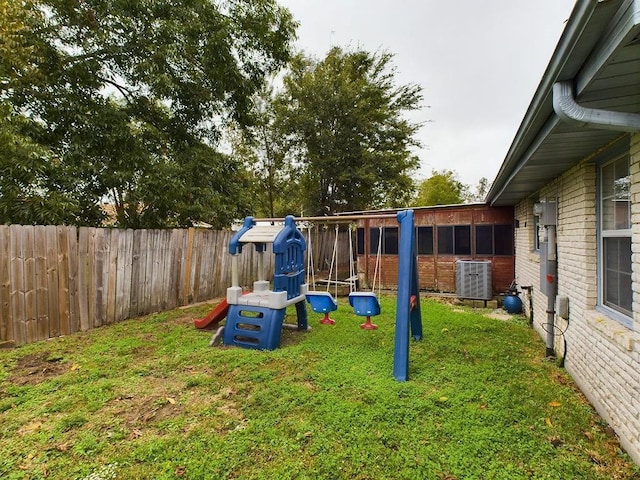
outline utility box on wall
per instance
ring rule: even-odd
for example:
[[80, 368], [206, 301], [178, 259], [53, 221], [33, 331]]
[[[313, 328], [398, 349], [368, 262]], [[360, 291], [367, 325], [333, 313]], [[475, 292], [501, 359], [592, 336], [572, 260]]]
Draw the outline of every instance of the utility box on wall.
[[493, 296], [492, 291], [492, 280], [491, 276], [492, 268], [492, 262], [488, 261], [466, 261], [460, 260], [456, 262], [456, 291], [458, 298], [482, 300], [491, 300]]
[[547, 197], [534, 204], [533, 213], [539, 217], [539, 225], [545, 229], [545, 236], [544, 241], [540, 242], [539, 248], [540, 258], [540, 292], [547, 296], [556, 291], [555, 286], [557, 271], [557, 265], [555, 261], [549, 262], [549, 258], [555, 258], [556, 253], [555, 230], [557, 223], [557, 207], [558, 201], [557, 197]]
[[539, 217], [539, 224], [543, 226], [548, 226], [553, 225], [554, 227], [557, 223], [557, 202], [555, 197], [547, 197], [534, 204], [533, 214]]

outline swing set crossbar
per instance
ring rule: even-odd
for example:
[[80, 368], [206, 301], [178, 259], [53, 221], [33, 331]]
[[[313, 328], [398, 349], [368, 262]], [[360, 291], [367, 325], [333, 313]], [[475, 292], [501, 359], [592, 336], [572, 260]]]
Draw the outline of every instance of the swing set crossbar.
[[[352, 215], [344, 214], [346, 215], [319, 216], [295, 217], [295, 222], [327, 223], [325, 224], [344, 223], [352, 223], [357, 220], [378, 219], [394, 219], [398, 216], [395, 214], [374, 214]], [[267, 222], [272, 223], [279, 222], [283, 222], [285, 218], [256, 218], [255, 222]]]

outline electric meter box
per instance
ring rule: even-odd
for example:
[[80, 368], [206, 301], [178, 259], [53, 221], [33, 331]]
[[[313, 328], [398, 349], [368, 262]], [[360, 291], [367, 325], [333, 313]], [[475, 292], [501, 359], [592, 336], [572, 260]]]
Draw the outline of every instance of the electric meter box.
[[543, 226], [547, 226], [551, 225], [555, 226], [557, 223], [557, 203], [556, 198], [548, 197], [543, 199], [539, 202], [534, 204], [534, 214], [539, 217], [539, 224]]

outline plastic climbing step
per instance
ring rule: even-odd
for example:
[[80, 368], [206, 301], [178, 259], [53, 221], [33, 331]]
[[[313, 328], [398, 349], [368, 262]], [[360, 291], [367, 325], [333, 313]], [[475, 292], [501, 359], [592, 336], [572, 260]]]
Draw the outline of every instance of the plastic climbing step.
[[286, 309], [273, 309], [265, 307], [241, 305], [231, 305], [228, 311], [223, 340], [224, 344], [245, 348], [263, 350], [273, 350], [279, 347], [283, 322], [285, 317]]

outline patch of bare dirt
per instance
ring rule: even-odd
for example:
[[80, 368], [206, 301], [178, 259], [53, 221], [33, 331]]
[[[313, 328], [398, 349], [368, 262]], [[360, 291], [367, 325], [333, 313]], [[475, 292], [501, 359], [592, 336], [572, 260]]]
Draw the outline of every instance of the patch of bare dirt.
[[497, 309], [485, 315], [486, 317], [499, 320], [506, 321], [510, 320], [514, 317], [512, 315], [500, 309]]
[[61, 375], [70, 370], [70, 364], [62, 361], [62, 358], [56, 357], [51, 357], [46, 353], [37, 353], [35, 354], [27, 355], [19, 359], [17, 364], [12, 370], [10, 377], [8, 378], [9, 382], [13, 383], [20, 386], [27, 385], [36, 385], [51, 378]]
[[172, 325], [182, 325], [193, 326], [194, 320], [194, 319], [199, 317], [196, 315], [193, 315], [189, 316], [181, 316], [176, 318], [168, 319], [165, 324]]
[[134, 396], [122, 396], [117, 398], [111, 403], [110, 407], [112, 415], [119, 418], [124, 426], [131, 431], [133, 436], [140, 436], [135, 433], [141, 432], [143, 428], [148, 427], [168, 419], [176, 417], [182, 414], [183, 408], [178, 402], [176, 398], [169, 395], [154, 395]]

